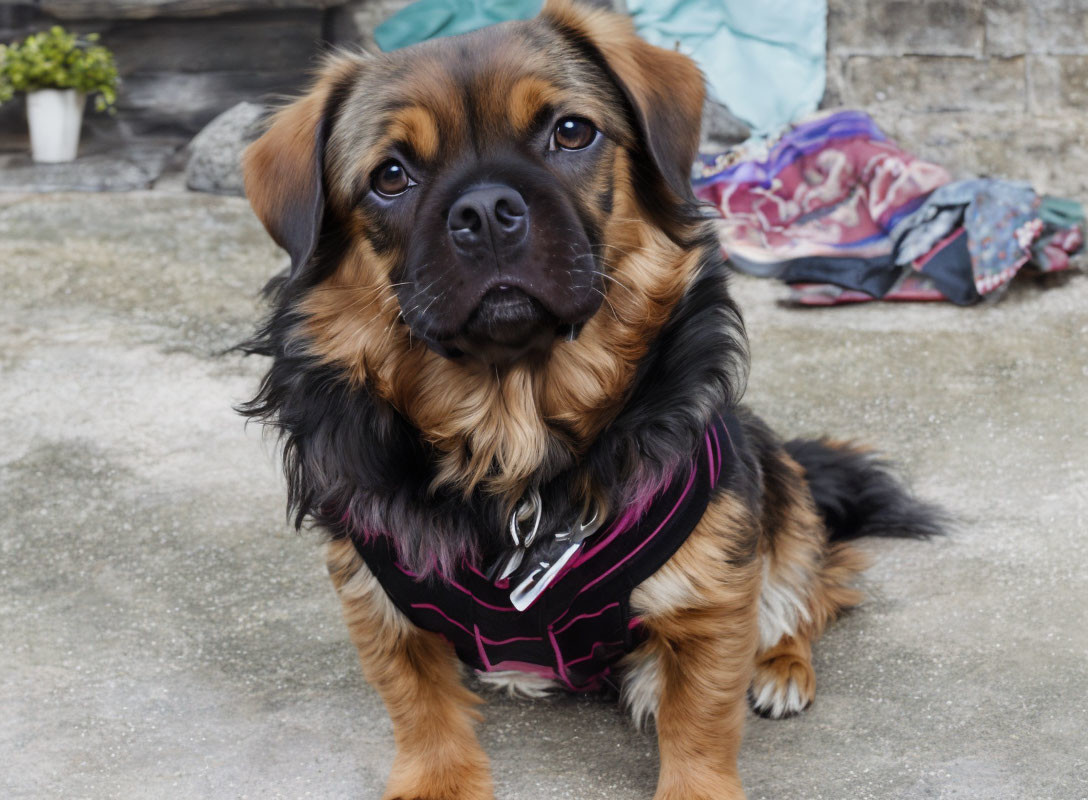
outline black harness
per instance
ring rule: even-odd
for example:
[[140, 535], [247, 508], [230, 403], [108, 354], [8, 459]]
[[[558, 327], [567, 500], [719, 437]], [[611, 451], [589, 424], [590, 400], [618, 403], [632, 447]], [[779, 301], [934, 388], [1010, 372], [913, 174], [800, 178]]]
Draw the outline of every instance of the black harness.
[[686, 540], [704, 514], [714, 492], [731, 484], [738, 465], [743, 436], [739, 421], [733, 415], [717, 416], [690, 462], [662, 488], [621, 511], [585, 540], [523, 611], [513, 606], [509, 581], [492, 579], [465, 558], [453, 570], [421, 578], [399, 562], [391, 536], [354, 537], [355, 547], [394, 604], [417, 627], [440, 634], [450, 642], [463, 662], [482, 672], [517, 670], [550, 678], [573, 692], [594, 691], [606, 683], [616, 662], [644, 639], [640, 618], [630, 613], [630, 593], [668, 561]]

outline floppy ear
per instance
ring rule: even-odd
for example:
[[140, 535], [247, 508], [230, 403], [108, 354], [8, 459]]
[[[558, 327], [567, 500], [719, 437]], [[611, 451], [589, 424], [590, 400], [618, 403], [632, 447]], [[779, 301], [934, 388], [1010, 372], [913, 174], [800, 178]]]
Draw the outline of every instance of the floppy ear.
[[680, 53], [656, 47], [639, 37], [629, 17], [565, 0], [546, 0], [541, 16], [574, 43], [596, 55], [622, 91], [633, 108], [647, 152], [665, 182], [680, 199], [693, 199], [690, 181], [691, 167], [697, 156], [705, 91], [704, 78], [693, 60]]
[[288, 252], [291, 258], [291, 277], [295, 276], [311, 258], [317, 246], [325, 207], [324, 170], [324, 155], [329, 115], [339, 91], [351, 74], [347, 60], [329, 62], [312, 89], [305, 95], [274, 113], [267, 131], [244, 151], [243, 170], [246, 195], [255, 213], [276, 243]]

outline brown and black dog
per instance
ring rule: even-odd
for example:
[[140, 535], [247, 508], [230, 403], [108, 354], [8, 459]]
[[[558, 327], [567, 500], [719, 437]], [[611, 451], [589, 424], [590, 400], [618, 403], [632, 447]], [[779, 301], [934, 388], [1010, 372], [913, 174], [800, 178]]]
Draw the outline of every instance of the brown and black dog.
[[[802, 711], [814, 698], [811, 646], [834, 614], [859, 599], [848, 583], [864, 564], [846, 540], [863, 535], [928, 535], [939, 530], [938, 514], [910, 497], [871, 454], [826, 440], [782, 442], [738, 402], [746, 381], [747, 351], [742, 321], [727, 292], [725, 261], [689, 186], [704, 96], [702, 77], [688, 57], [648, 45], [620, 15], [549, 0], [539, 17], [381, 55], [338, 54], [328, 59], [310, 93], [279, 111], [245, 158], [246, 189], [256, 214], [293, 259], [290, 273], [272, 281], [273, 314], [248, 349], [273, 357], [259, 395], [242, 410], [277, 427], [283, 436], [290, 505], [299, 526], [307, 519], [329, 533], [328, 566], [366, 677], [382, 696], [394, 723], [397, 752], [385, 797], [407, 800], [484, 800], [493, 796], [488, 760], [474, 736], [478, 698], [462, 684], [460, 661], [532, 695], [554, 681], [569, 689], [614, 685], [640, 721], [655, 719], [662, 758], [656, 800], [719, 800], [744, 797], [735, 764], [747, 707], [777, 718]], [[604, 575], [628, 579], [598, 611], [555, 622], [579, 607], [573, 599], [546, 620], [540, 611], [571, 584], [581, 599], [602, 590]], [[617, 642], [597, 634], [585, 658], [568, 659], [569, 636], [588, 618], [623, 628]], [[543, 592], [523, 608], [483, 601], [481, 591], [505, 591], [519, 582]], [[495, 654], [514, 641], [545, 644], [549, 663]], [[520, 636], [499, 639], [481, 632], [487, 612]], [[578, 661], [601, 666], [593, 681], [575, 680]], [[701, 501], [673, 487], [702, 482], [709, 475]], [[642, 522], [679, 497], [651, 534]]]

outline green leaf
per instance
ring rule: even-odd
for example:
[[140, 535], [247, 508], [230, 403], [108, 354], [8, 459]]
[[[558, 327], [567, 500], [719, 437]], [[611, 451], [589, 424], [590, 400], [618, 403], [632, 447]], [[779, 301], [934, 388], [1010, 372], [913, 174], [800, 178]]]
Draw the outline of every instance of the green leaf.
[[66, 31], [61, 26], [54, 26], [48, 30], [29, 36], [21, 42], [0, 46], [0, 103], [10, 100], [15, 92], [27, 92], [46, 88], [73, 89], [95, 96], [95, 107], [99, 110], [112, 110], [116, 100], [116, 91], [120, 81], [113, 55], [108, 49], [95, 43], [99, 40], [98, 34], [88, 34], [82, 38]]

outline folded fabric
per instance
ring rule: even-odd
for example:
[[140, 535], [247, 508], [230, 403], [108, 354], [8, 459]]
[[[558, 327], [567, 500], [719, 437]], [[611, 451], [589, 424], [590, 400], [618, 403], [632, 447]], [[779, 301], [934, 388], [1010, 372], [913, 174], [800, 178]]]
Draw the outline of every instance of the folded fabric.
[[763, 274], [777, 274], [786, 262], [803, 258], [819, 265], [818, 259], [851, 259], [849, 271], [860, 274], [870, 268], [887, 269], [892, 265], [893, 242], [889, 234], [901, 219], [913, 213], [933, 190], [950, 180], [942, 167], [917, 159], [889, 142], [870, 117], [860, 112], [837, 112], [794, 126], [764, 153], [742, 150], [740, 159], [702, 157], [694, 183], [697, 196], [715, 206], [723, 217], [719, 224], [720, 237], [730, 257]]
[[751, 127], [756, 134], [769, 134], [815, 110], [824, 94], [826, 80], [827, 0], [626, 0], [638, 30], [645, 39], [666, 49], [677, 49], [694, 58], [706, 76], [711, 94]]
[[433, 38], [466, 33], [493, 24], [516, 19], [528, 19], [536, 15], [542, 4], [542, 0], [416, 0], [379, 25], [374, 32], [375, 40], [384, 53]]
[[[759, 134], [768, 134], [816, 109], [825, 91], [827, 0], [688, 0], [628, 0], [627, 7], [641, 36], [660, 47], [678, 49], [696, 60], [706, 77], [712, 96]], [[541, 5], [541, 0], [417, 0], [379, 25], [375, 31], [376, 42], [386, 52], [437, 37], [465, 33], [497, 22], [534, 17]]]
[[869, 117], [859, 112], [835, 112], [794, 127], [762, 153], [749, 148], [701, 159], [694, 181], [697, 196], [713, 204], [723, 216], [718, 226], [723, 248], [739, 270], [766, 277], [777, 277], [795, 287], [793, 298], [804, 305], [824, 305], [878, 298], [893, 300], [946, 299], [965, 306], [1001, 289], [1029, 262], [1045, 272], [1068, 268], [1070, 255], [1083, 246], [1084, 208], [1073, 200], [1038, 196], [1027, 183], [982, 178], [951, 183], [943, 168], [916, 159], [890, 143]]
[[[791, 284], [787, 303], [804, 306], [830, 306], [873, 302], [876, 298], [862, 291], [847, 289], [830, 284]], [[897, 282], [880, 300], [892, 302], [924, 302], [943, 301], [948, 300], [933, 284], [929, 278], [914, 272], [906, 272]]]

